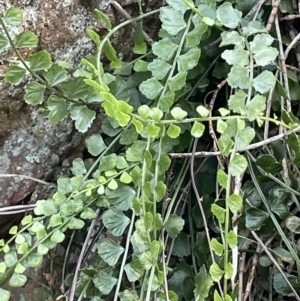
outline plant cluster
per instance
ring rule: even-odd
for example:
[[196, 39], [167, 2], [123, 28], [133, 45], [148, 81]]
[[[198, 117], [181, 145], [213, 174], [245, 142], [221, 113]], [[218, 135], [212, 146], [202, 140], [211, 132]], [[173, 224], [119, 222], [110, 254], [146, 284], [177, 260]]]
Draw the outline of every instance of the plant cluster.
[[[167, 0], [167, 5], [159, 10], [143, 14], [139, 0], [140, 16], [113, 27], [106, 15], [96, 9], [95, 15], [109, 29], [105, 38], [89, 28], [86, 32], [96, 45], [97, 55], [81, 59], [81, 66], [75, 70], [68, 62], [53, 62], [49, 53], [43, 50], [31, 55], [25, 60], [17, 49], [37, 46], [37, 37], [30, 31], [20, 33], [12, 41], [7, 26], [18, 26], [23, 23], [21, 9], [11, 7], [0, 21], [4, 34], [0, 34], [0, 52], [11, 45], [17, 57], [16, 63], [6, 71], [4, 81], [16, 86], [26, 79], [30, 81], [25, 88], [24, 101], [31, 105], [41, 105], [41, 110], [54, 125], [69, 116], [74, 120], [76, 129], [81, 132], [87, 132], [100, 108], [105, 115], [100, 133], [86, 138], [86, 146], [90, 154], [96, 158], [93, 165], [81, 159], [75, 159], [71, 169], [73, 177], [61, 176], [57, 182], [57, 191], [50, 199], [38, 201], [33, 215], [25, 215], [20, 227], [14, 226], [10, 231], [11, 237], [8, 241], [0, 240], [0, 251], [5, 253], [4, 261], [0, 263], [0, 282], [8, 281], [12, 287], [22, 286], [28, 281], [24, 273], [28, 267], [39, 267], [48, 251], [64, 241], [66, 230], [82, 229], [87, 222], [95, 219], [101, 210], [101, 222], [112, 235], [97, 242], [97, 258], [93, 266], [83, 266], [77, 280], [75, 276], [68, 296], [73, 300], [75, 292], [79, 300], [86, 298], [99, 301], [110, 295], [115, 300], [198, 300], [246, 300], [250, 292], [255, 300], [259, 300], [259, 291], [249, 291], [249, 280], [257, 267], [258, 277], [269, 277], [272, 288], [269, 294], [292, 295], [298, 298], [300, 263], [295, 233], [299, 233], [300, 218], [291, 214], [291, 208], [299, 209], [298, 171], [300, 142], [297, 134], [299, 121], [291, 111], [292, 92], [289, 85], [299, 89], [294, 73], [286, 69], [279, 57], [278, 43], [267, 28], [273, 22], [264, 12], [259, 13], [258, 1], [215, 1]], [[137, 57], [131, 62], [121, 62], [109, 40], [116, 31], [133, 21], [137, 22], [133, 51]], [[148, 50], [142, 34], [142, 19], [159, 12], [161, 23], [158, 40]], [[195, 148], [211, 144], [212, 150], [203, 161], [195, 160], [198, 155], [205, 156], [205, 152], [200, 152]], [[249, 261], [254, 252], [260, 266], [252, 265], [250, 271], [244, 271], [246, 257]], [[283, 134], [272, 139], [267, 137], [269, 125]], [[9, 301], [10, 292], [0, 288], [0, 301]], [[110, 72], [105, 71], [102, 61], [104, 55], [110, 62]], [[272, 249], [261, 240], [278, 239]], [[191, 143], [190, 154], [184, 152]], [[123, 244], [118, 243], [118, 237], [123, 237]], [[265, 5], [266, 13], [271, 6]], [[287, 135], [286, 142], [280, 139]]]

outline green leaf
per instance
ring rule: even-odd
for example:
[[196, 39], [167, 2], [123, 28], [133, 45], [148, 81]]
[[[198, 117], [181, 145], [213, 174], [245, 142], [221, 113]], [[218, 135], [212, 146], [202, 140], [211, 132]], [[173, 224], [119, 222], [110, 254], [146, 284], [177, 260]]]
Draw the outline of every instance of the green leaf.
[[186, 80], [187, 72], [183, 71], [180, 71], [174, 76], [170, 79], [169, 78], [168, 84], [171, 91], [176, 91], [182, 89], [186, 84]]
[[92, 39], [95, 44], [96, 44], [97, 48], [99, 48], [101, 42], [100, 41], [100, 36], [93, 30], [89, 28], [86, 29], [86, 34]]
[[57, 209], [55, 205], [54, 204], [53, 200], [49, 199], [50, 200], [38, 200], [36, 203], [36, 207], [34, 210], [35, 214], [37, 215], [41, 215], [50, 216], [57, 213]]
[[89, 219], [91, 220], [96, 218], [97, 216], [97, 215], [96, 211], [88, 207], [87, 207], [81, 212], [80, 217], [82, 219]]
[[285, 224], [288, 229], [292, 232], [298, 234], [300, 233], [300, 218], [296, 216], [290, 216], [285, 220]]
[[104, 13], [97, 9], [96, 9], [92, 12], [94, 12], [96, 18], [99, 20], [104, 22], [108, 30], [111, 30], [112, 28], [112, 27], [109, 17]]
[[243, 130], [239, 131], [236, 137], [236, 141], [235, 139], [237, 150], [241, 150], [246, 148], [251, 142], [254, 139], [255, 135], [255, 131], [254, 129], [249, 127], [245, 127]]
[[131, 127], [127, 129], [123, 130], [120, 139], [120, 144], [125, 145], [130, 145], [135, 142], [138, 138], [138, 133], [137, 133], [135, 128], [133, 127]]
[[117, 190], [113, 191], [106, 191], [106, 195], [110, 204], [114, 205], [117, 208], [122, 211], [127, 211], [130, 207], [133, 200], [136, 194], [135, 190], [130, 187], [131, 186], [119, 184], [119, 186]]
[[72, 105], [70, 109], [70, 113], [71, 117], [75, 122], [75, 126], [78, 131], [82, 133], [85, 133], [91, 125], [96, 116], [96, 112], [90, 109], [85, 105]]
[[110, 239], [105, 238], [101, 243], [98, 248], [98, 253], [101, 257], [108, 265], [113, 266], [117, 263], [121, 255], [124, 251], [124, 248], [115, 242]]
[[0, 288], [0, 301], [9, 301], [11, 296], [11, 292], [4, 289]]
[[216, 217], [220, 223], [224, 223], [225, 219], [225, 214], [226, 210], [225, 209], [221, 207], [216, 204], [212, 204], [211, 207], [211, 211]]
[[179, 136], [181, 132], [181, 128], [178, 126], [174, 124], [170, 124], [169, 128], [168, 126], [167, 134], [170, 138], [174, 138], [173, 139], [178, 137]]
[[178, 45], [174, 43], [168, 38], [163, 38], [163, 39], [153, 44], [152, 49], [153, 53], [164, 61], [170, 61], [178, 47]]
[[231, 3], [227, 2], [218, 7], [217, 12], [217, 17], [220, 22], [227, 27], [233, 29], [235, 28], [240, 24], [242, 16], [242, 12], [239, 11], [233, 8]]
[[68, 78], [68, 74], [66, 70], [63, 67], [58, 64], [52, 64], [50, 68], [43, 73], [45, 79], [50, 86], [54, 86], [58, 84], [67, 80]]
[[258, 33], [268, 33], [268, 32], [263, 24], [262, 24], [258, 21], [250, 21], [247, 25], [242, 27], [242, 31], [244, 35], [248, 35], [249, 36]]
[[146, 145], [146, 141], [136, 140], [133, 145], [127, 149], [126, 154], [126, 160], [129, 162], [136, 162], [141, 161], [141, 160], [143, 157], [143, 153], [145, 149]]
[[223, 245], [220, 243], [214, 238], [212, 238], [210, 243], [213, 250], [218, 256], [222, 256], [224, 249]]
[[160, 59], [154, 59], [153, 61], [149, 63], [147, 69], [152, 72], [152, 76], [160, 80], [164, 79], [167, 74], [171, 68], [171, 65]]
[[268, 65], [273, 62], [277, 58], [278, 54], [278, 50], [276, 48], [272, 47], [268, 47], [254, 54], [254, 58], [256, 62], [257, 65], [264, 66]]
[[247, 89], [249, 88], [250, 79], [249, 74], [249, 69], [240, 64], [237, 64], [233, 65], [228, 75], [228, 83], [232, 88], [236, 88]]
[[6, 24], [17, 26], [21, 25], [23, 22], [23, 15], [21, 9], [16, 7], [10, 7], [6, 12], [6, 13], [3, 19]]
[[44, 255], [48, 253], [49, 252], [49, 248], [46, 246], [42, 244], [39, 244], [37, 250], [37, 252], [38, 254], [43, 256]]
[[107, 187], [112, 190], [116, 190], [118, 188], [118, 184], [115, 179], [112, 179], [108, 184], [108, 186]]
[[30, 69], [33, 71], [46, 70], [50, 68], [52, 64], [51, 57], [50, 53], [49, 53], [46, 51], [43, 50], [29, 56]]
[[168, 219], [165, 225], [165, 228], [167, 232], [171, 238], [176, 238], [178, 234], [182, 231], [184, 224], [185, 223], [183, 219], [175, 214], [171, 214]]
[[134, 124], [136, 132], [139, 134], [142, 132], [144, 127], [142, 122], [134, 118], [132, 118], [132, 123]]
[[7, 39], [4, 35], [0, 34], [0, 54], [4, 49], [5, 51], [5, 49], [9, 44], [8, 40]]
[[26, 73], [26, 71], [25, 69], [15, 65], [8, 68], [5, 73], [4, 80], [6, 82], [15, 85], [19, 85], [22, 81]]
[[[133, 53], [138, 54], [146, 54], [147, 52], [147, 44], [145, 42], [141, 42], [143, 43], [137, 44], [135, 43], [134, 47], [133, 48]], [[137, 32], [138, 31], [135, 31], [135, 35]], [[140, 23], [139, 21], [138, 23]]]
[[15, 273], [13, 273], [13, 274], [9, 281], [9, 285], [12, 287], [20, 287], [24, 286], [27, 281], [27, 277], [24, 275], [19, 274]]
[[261, 73], [255, 78], [253, 80], [253, 85], [257, 92], [258, 91], [260, 93], [266, 93], [273, 88], [276, 82], [276, 79], [274, 75], [269, 71], [266, 70]]
[[274, 40], [273, 37], [268, 34], [260, 34], [255, 36], [252, 42], [250, 42], [250, 48], [254, 55], [255, 60], [258, 65], [263, 66], [267, 65], [275, 60], [278, 54], [278, 50], [275, 48], [270, 46]]
[[141, 59], [140, 59], [136, 61], [133, 68], [135, 72], [147, 72], [148, 68], [149, 62], [147, 62]]
[[243, 155], [237, 154], [236, 153], [230, 162], [229, 165], [229, 169], [232, 176], [238, 176], [242, 174], [246, 169], [247, 167], [247, 162]]
[[179, 107], [175, 107], [170, 111], [172, 112], [170, 112], [173, 117], [177, 120], [180, 121], [184, 119], [187, 115], [187, 112], [183, 110]]
[[190, 235], [184, 234], [186, 233], [181, 232], [176, 238], [174, 243], [172, 251], [172, 255], [177, 256], [182, 258], [183, 257], [191, 255], [191, 248], [190, 239]]
[[124, 101], [120, 100], [117, 100], [111, 93], [105, 92], [100, 92], [99, 95], [105, 100], [102, 104], [102, 106], [105, 110], [106, 114], [110, 117], [116, 119], [120, 126], [124, 127], [128, 124], [131, 118], [130, 114], [133, 110], [133, 107], [128, 104]]
[[67, 227], [72, 230], [73, 229], [79, 230], [83, 228], [85, 224], [83, 220], [73, 217], [72, 217], [69, 222], [68, 221]]
[[162, 28], [167, 31], [170, 35], [176, 35], [178, 32], [186, 27], [186, 24], [183, 17], [183, 11], [179, 11], [174, 9], [171, 7], [162, 7], [160, 11], [160, 19], [162, 23]]
[[15, 251], [10, 251], [4, 255], [4, 260], [7, 267], [11, 267], [15, 265], [18, 261], [17, 254]]
[[50, 227], [55, 228], [57, 226], [62, 224], [62, 219], [59, 213], [57, 214], [53, 214], [50, 219], [49, 223]]
[[25, 31], [17, 35], [14, 41], [14, 44], [16, 48], [37, 47], [38, 43], [38, 38], [33, 32], [29, 31]]
[[215, 24], [216, 14], [216, 9], [210, 4], [199, 3], [198, 9], [203, 16], [202, 17], [203, 23], [204, 21], [207, 25], [212, 26]]
[[72, 184], [71, 186], [70, 180], [69, 178], [65, 176], [61, 176], [57, 181], [58, 188], [58, 192], [62, 193], [60, 194], [65, 194], [69, 193], [73, 191]]
[[156, 126], [152, 124], [148, 124], [150, 125], [146, 126], [145, 130], [148, 136], [152, 138], [154, 138], [158, 137], [158, 136], [160, 132], [160, 127]]
[[233, 248], [237, 246], [238, 240], [237, 235], [231, 230], [230, 230], [227, 236], [227, 240], [230, 247], [231, 248]]
[[[167, 2], [169, 6], [170, 6], [176, 10], [185, 12], [190, 9], [182, 0], [169, 0], [165, 1]], [[192, 6], [193, 4], [193, 2], [191, 0], [187, 0], [187, 2], [189, 2]]]
[[210, 267], [209, 271], [212, 279], [214, 281], [220, 281], [220, 280], [222, 277], [224, 273], [224, 271], [220, 269], [220, 268], [217, 263], [213, 263]]
[[208, 27], [208, 26], [204, 21], [199, 15], [195, 14], [192, 18], [192, 23], [193, 21], [194, 28], [186, 34], [186, 46], [189, 47], [193, 47], [198, 46], [201, 40], [203, 34], [207, 31]]
[[251, 122], [252, 121], [259, 117], [264, 111], [266, 107], [266, 99], [265, 97], [258, 94], [257, 94], [246, 106], [245, 110], [248, 118]]
[[43, 256], [36, 253], [32, 253], [28, 256], [27, 263], [28, 267], [37, 267], [41, 265], [43, 261]]
[[103, 213], [102, 217], [104, 226], [115, 236], [121, 236], [130, 222], [130, 219], [122, 213], [119, 209], [115, 208], [109, 208], [108, 210]]
[[63, 94], [66, 98], [76, 100], [80, 99], [84, 100], [88, 100], [92, 97], [94, 93], [94, 89], [90, 86], [85, 83], [83, 78], [82, 77], [78, 77], [76, 78], [72, 78], [67, 81], [64, 81], [60, 86], [60, 88]]
[[197, 66], [198, 62], [200, 58], [201, 53], [200, 49], [195, 47], [196, 48], [191, 48], [189, 51], [184, 54], [180, 55], [177, 62], [179, 71], [187, 71]]
[[64, 119], [68, 116], [67, 104], [65, 99], [57, 97], [56, 95], [51, 95], [48, 100], [47, 103], [47, 108], [50, 110], [49, 117], [50, 122], [55, 125]]
[[249, 52], [246, 50], [240, 48], [240, 47], [236, 47], [232, 50], [226, 50], [222, 53], [221, 57], [229, 64], [232, 65], [239, 64], [243, 66], [248, 65], [249, 63]]
[[151, 251], [146, 251], [142, 253], [141, 253], [139, 257], [138, 257], [140, 262], [145, 270], [150, 270], [153, 265], [154, 265], [156, 260], [153, 257]]
[[225, 279], [231, 279], [231, 278], [233, 274], [234, 268], [231, 262], [228, 262], [225, 268]]
[[217, 174], [217, 178], [218, 182], [221, 187], [226, 189], [227, 186], [228, 176], [222, 169], [218, 169]]
[[27, 104], [36, 105], [40, 104], [43, 102], [44, 98], [44, 93], [47, 87], [36, 82], [31, 82], [30, 84], [26, 86], [25, 91], [24, 99]]
[[166, 190], [167, 188], [164, 182], [160, 181], [159, 180], [156, 186], [155, 185], [154, 201], [159, 202], [164, 198], [166, 194]]
[[241, 210], [243, 205], [243, 201], [240, 195], [235, 194], [231, 194], [226, 200], [227, 203], [232, 213], [236, 213], [240, 210]]
[[14, 226], [10, 228], [9, 233], [9, 234], [13, 235], [17, 234], [18, 230], [18, 226]]
[[244, 48], [245, 44], [245, 38], [242, 36], [236, 31], [223, 31], [221, 34], [222, 41], [220, 45], [220, 47], [231, 45], [233, 45], [239, 47]]
[[212, 300], [217, 301], [223, 301], [223, 300], [218, 291], [215, 289], [214, 292], [214, 299]]
[[149, 99], [155, 99], [159, 94], [162, 91], [163, 87], [159, 81], [155, 78], [153, 77], [149, 79], [141, 83], [141, 84], [139, 88], [142, 93]]
[[191, 135], [192, 135], [197, 138], [200, 138], [202, 136], [205, 129], [205, 126], [203, 124], [196, 121], [195, 121], [192, 127], [191, 131]]
[[225, 133], [221, 135], [221, 136], [218, 140], [218, 144], [219, 148], [223, 155], [228, 156], [234, 144], [232, 140], [228, 134]]
[[124, 268], [125, 271], [128, 279], [130, 282], [134, 282], [138, 280], [142, 277], [144, 273], [144, 269], [143, 266], [138, 259], [133, 259], [131, 262], [126, 264]]
[[71, 172], [72, 170], [73, 175], [81, 175], [86, 174], [87, 170], [83, 161], [81, 158], [75, 158], [77, 159], [73, 160], [72, 165]]
[[287, 192], [282, 188], [273, 188], [269, 193], [269, 199], [270, 209], [275, 213], [282, 219], [284, 219], [288, 217], [290, 213], [289, 207], [288, 204], [290, 200], [291, 197], [289, 193]]
[[258, 157], [256, 161], [256, 165], [262, 168], [265, 172], [273, 174], [277, 173], [281, 171], [282, 171], [282, 164], [276, 161], [276, 160], [273, 156], [269, 155], [262, 155]]
[[274, 249], [273, 250], [273, 251], [282, 261], [287, 262], [290, 264], [294, 264], [294, 259], [291, 253], [285, 249], [279, 246]]
[[[126, 290], [128, 289], [124, 290], [124, 292], [121, 292], [119, 293], [120, 301], [139, 301], [139, 297], [136, 292], [137, 291], [130, 290]], [[134, 282], [133, 280], [132, 282]]]
[[255, 207], [251, 207], [246, 210], [246, 226], [249, 230], [253, 230], [255, 231], [259, 230], [264, 226], [266, 222], [269, 217], [269, 215], [267, 212], [263, 211], [262, 210]]
[[197, 107], [196, 110], [199, 114], [201, 117], [207, 117], [209, 114], [209, 110], [205, 107], [201, 105]]
[[102, 294], [107, 295], [110, 293], [117, 282], [118, 279], [103, 271], [99, 271], [92, 279], [93, 282], [95, 286]]
[[97, 156], [107, 148], [104, 141], [103, 140], [102, 136], [99, 134], [94, 134], [90, 136], [85, 140], [85, 145], [87, 148], [89, 153], [94, 156]]
[[32, 221], [32, 217], [33, 219], [32, 215], [27, 215], [22, 219], [21, 223], [23, 226], [31, 223]]
[[165, 95], [160, 96], [159, 101], [160, 109], [165, 112], [166, 111], [170, 110], [169, 109], [173, 104], [175, 99], [175, 95], [174, 91], [170, 90], [163, 94]]
[[58, 244], [64, 241], [65, 237], [65, 234], [59, 230], [57, 230], [59, 229], [55, 230], [51, 236], [50, 240], [53, 242], [57, 243]]

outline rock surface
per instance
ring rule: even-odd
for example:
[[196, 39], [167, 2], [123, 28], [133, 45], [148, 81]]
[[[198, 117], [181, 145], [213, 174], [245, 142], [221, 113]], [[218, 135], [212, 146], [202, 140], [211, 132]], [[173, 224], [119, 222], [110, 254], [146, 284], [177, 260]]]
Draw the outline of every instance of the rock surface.
[[[38, 114], [38, 107], [30, 107], [23, 100], [24, 86], [12, 86], [4, 83], [3, 76], [8, 64], [2, 63], [0, 69], [0, 174], [21, 174], [41, 179], [47, 179], [55, 167], [67, 156], [72, 155], [74, 149], [82, 144], [83, 136], [74, 130], [73, 123], [69, 118], [56, 126], [52, 126], [47, 118]], [[4, 14], [11, 5], [21, 8], [24, 16], [24, 25], [17, 28], [9, 28], [11, 36], [28, 29], [38, 34], [40, 48], [50, 52], [54, 60], [63, 60], [79, 64], [82, 57], [92, 54], [95, 50], [93, 43], [85, 34], [85, 28], [91, 28], [100, 33], [105, 30], [103, 24], [94, 18], [92, 11], [95, 7], [107, 13], [112, 21], [115, 22], [114, 12], [108, 1], [44, 0], [31, 1], [25, 0], [8, 0], [6, 6], [1, 0], [0, 5], [0, 14]], [[36, 186], [36, 182], [17, 177], [13, 178], [0, 178], [0, 207], [8, 206], [20, 203], [33, 192]], [[129, 44], [130, 38], [120, 32], [112, 42], [118, 48], [128, 52], [125, 44]], [[3, 62], [8, 62], [13, 53], [9, 52], [2, 55]], [[25, 57], [29, 54], [24, 51], [22, 53]], [[121, 36], [125, 42], [120, 41]]]

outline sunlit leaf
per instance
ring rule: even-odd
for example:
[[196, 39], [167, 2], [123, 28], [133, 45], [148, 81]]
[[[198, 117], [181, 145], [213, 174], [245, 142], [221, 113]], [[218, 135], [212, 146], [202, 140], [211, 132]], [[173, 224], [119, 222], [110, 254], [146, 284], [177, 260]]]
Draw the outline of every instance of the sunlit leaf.
[[224, 271], [219, 267], [217, 263], [213, 263], [210, 267], [209, 272], [213, 281], [218, 281], [223, 277]]

